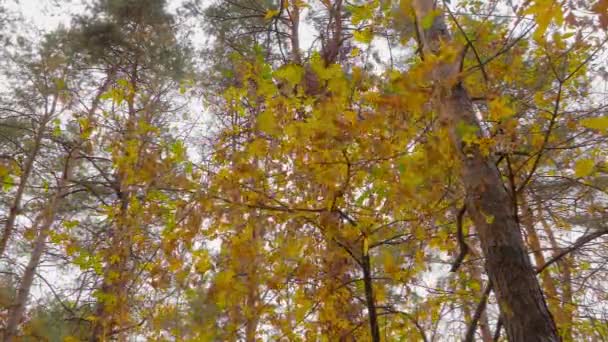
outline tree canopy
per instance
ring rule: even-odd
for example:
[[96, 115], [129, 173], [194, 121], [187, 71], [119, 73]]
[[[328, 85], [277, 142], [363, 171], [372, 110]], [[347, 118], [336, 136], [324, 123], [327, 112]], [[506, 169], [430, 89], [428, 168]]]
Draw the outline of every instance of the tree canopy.
[[[337, 0], [92, 0], [59, 27], [43, 33], [11, 19], [0, 3], [0, 37], [8, 43], [1, 49], [0, 134], [0, 330], [3, 341], [457, 341], [602, 341], [608, 338], [608, 1], [399, 0], [349, 1]], [[69, 6], [75, 1], [56, 1], [55, 6]]]

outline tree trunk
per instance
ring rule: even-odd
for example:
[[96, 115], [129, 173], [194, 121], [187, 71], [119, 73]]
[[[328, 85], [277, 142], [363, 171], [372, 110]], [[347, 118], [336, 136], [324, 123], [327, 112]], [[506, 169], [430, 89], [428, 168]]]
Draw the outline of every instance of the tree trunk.
[[119, 213], [116, 224], [113, 228], [109, 237], [111, 245], [110, 254], [108, 264], [105, 270], [102, 285], [100, 289], [101, 295], [107, 296], [98, 299], [95, 315], [96, 318], [93, 324], [90, 342], [100, 342], [107, 341], [124, 322], [126, 316], [127, 304], [127, 263], [129, 256], [131, 239], [129, 232], [131, 228], [127, 222], [130, 196], [121, 182], [121, 190], [119, 191], [120, 205]]
[[[481, 313], [478, 324], [482, 339], [483, 342], [492, 342], [492, 334], [488, 320], [487, 311], [484, 309]], [[472, 277], [476, 280], [477, 283], [482, 284], [483, 282], [482, 275], [482, 271], [481, 266], [473, 265], [471, 272]]]
[[[57, 190], [44, 210], [34, 224], [34, 228], [38, 233], [30, 259], [22, 277], [19, 288], [17, 293], [17, 297], [10, 310], [5, 332], [4, 341], [9, 342], [13, 341], [17, 334], [17, 329], [25, 311], [26, 304], [29, 296], [36, 270], [46, 246], [46, 241], [51, 227], [54, 221], [56, 212], [65, 193], [70, 171], [71, 153], [67, 157], [61, 180], [59, 182]], [[43, 222], [39, 227], [40, 221]]]
[[40, 149], [42, 138], [46, 130], [46, 125], [49, 117], [45, 116], [42, 121], [36, 133], [32, 149], [26, 157], [24, 167], [19, 178], [19, 183], [17, 186], [16, 192], [10, 207], [9, 212], [2, 235], [0, 238], [0, 258], [4, 255], [9, 241], [14, 229], [16, 219], [21, 209], [21, 203], [24, 192], [36, 158]]
[[[128, 261], [130, 257], [130, 250], [133, 239], [132, 233], [133, 229], [129, 211], [131, 198], [133, 194], [130, 185], [127, 180], [127, 172], [124, 165], [116, 169], [116, 186], [115, 190], [117, 194], [119, 207], [116, 221], [110, 232], [110, 246], [108, 261], [106, 266], [100, 291], [104, 297], [98, 299], [95, 315], [96, 319], [93, 324], [90, 342], [99, 342], [106, 341], [122, 327], [128, 323], [128, 288], [127, 284], [130, 276], [128, 272]], [[138, 56], [130, 67], [130, 82], [131, 88], [126, 98], [128, 109], [127, 118], [121, 144], [138, 140], [136, 133], [137, 111], [135, 107], [135, 99], [138, 89]], [[121, 149], [120, 154], [125, 155], [125, 151]], [[137, 168], [137, 164], [130, 166]]]
[[[546, 262], [542, 249], [539, 238], [534, 225], [535, 222], [533, 213], [528, 204], [525, 196], [521, 196], [520, 200], [522, 211], [521, 221], [527, 233], [528, 243], [532, 250], [536, 265], [539, 267], [545, 264]], [[548, 270], [546, 270], [540, 274], [544, 290], [547, 296], [547, 301], [550, 311], [554, 314], [556, 323], [560, 331], [564, 329], [561, 328], [566, 325], [566, 315], [561, 306], [560, 300], [555, 281]], [[563, 333], [560, 334], [563, 338]]]
[[[498, 170], [490, 158], [483, 155], [477, 146], [464, 143], [456, 127], [463, 125], [481, 130], [468, 94], [461, 82], [451, 83], [457, 77], [459, 61], [449, 63], [445, 62], [434, 68], [435, 94], [436, 107], [441, 119], [446, 125], [451, 140], [461, 164], [461, 178], [467, 193], [466, 203], [468, 211], [479, 233], [480, 243], [485, 257], [486, 269], [494, 287], [509, 341], [513, 342], [526, 341], [560, 341], [557, 330], [544, 298], [533, 268], [526, 251], [513, 210], [512, 203], [502, 181]], [[423, 51], [427, 54], [440, 54], [442, 42], [449, 42], [451, 39], [442, 15], [437, 15], [430, 28], [422, 32]], [[414, 0], [415, 8], [419, 23], [429, 15], [433, 15], [434, 0]]]
[[368, 247], [364, 247], [363, 251], [362, 262], [362, 266], [364, 277], [364, 283], [366, 302], [368, 313], [369, 318], [370, 330], [371, 337], [373, 342], [380, 342], [380, 334], [377, 316], [377, 312], [376, 307], [373, 289], [373, 282], [371, 268], [371, 264], [370, 257], [366, 248]]
[[258, 264], [261, 262], [259, 254], [259, 250], [264, 236], [264, 229], [258, 222], [260, 216], [253, 214], [253, 220], [252, 235], [250, 241], [253, 251], [253, 257], [250, 259], [243, 262], [244, 270], [247, 275], [247, 294], [244, 311], [245, 319], [245, 338], [246, 342], [255, 342], [260, 318], [259, 313], [260, 298], [259, 289], [260, 284], [258, 276]]
[[[561, 330], [560, 332], [564, 341], [573, 341], [572, 333], [573, 321], [573, 316], [575, 308], [573, 304], [572, 273], [571, 267], [573, 259], [573, 255], [568, 255], [560, 260], [558, 263], [561, 273], [561, 277], [560, 286], [562, 290], [561, 296], [563, 320]], [[552, 255], [555, 257], [559, 254], [561, 249], [555, 238], [555, 237], [551, 228], [547, 221], [543, 217], [542, 209], [539, 206], [538, 211], [538, 216], [544, 231], [547, 235], [553, 251]]]

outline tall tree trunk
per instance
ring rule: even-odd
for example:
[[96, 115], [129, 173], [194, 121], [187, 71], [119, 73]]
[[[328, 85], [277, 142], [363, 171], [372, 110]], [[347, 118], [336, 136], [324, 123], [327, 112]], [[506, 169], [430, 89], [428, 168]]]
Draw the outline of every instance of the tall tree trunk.
[[47, 125], [56, 108], [57, 97], [55, 97], [53, 101], [52, 106], [44, 115], [35, 134], [34, 141], [32, 148], [28, 155], [26, 156], [24, 166], [20, 176], [15, 195], [9, 209], [9, 214], [6, 221], [4, 229], [0, 238], [0, 258], [4, 256], [8, 243], [12, 235], [15, 225], [16, 219], [21, 209], [21, 203], [23, 195], [33, 168], [33, 165], [38, 155], [41, 145], [42, 139], [47, 130]]
[[[261, 262], [260, 255], [261, 241], [263, 241], [264, 233], [264, 226], [259, 224], [259, 217], [257, 214], [253, 214], [253, 223], [251, 241], [250, 240], [253, 257], [249, 260], [245, 261], [244, 270], [247, 275], [247, 294], [244, 313], [245, 317], [245, 338], [246, 342], [255, 342], [260, 318], [259, 315], [260, 296], [259, 291], [260, 284], [258, 274], [258, 263]], [[256, 159], [253, 163], [257, 163]]]
[[301, 61], [300, 44], [299, 34], [300, 12], [299, 4], [295, 1], [287, 4], [287, 0], [283, 0], [283, 6], [289, 6], [288, 10], [290, 22], [289, 26], [290, 30], [291, 52], [291, 59], [293, 63], [297, 64], [301, 64], [302, 60]]
[[[573, 341], [572, 332], [574, 308], [573, 301], [572, 278], [572, 272], [571, 268], [573, 257], [571, 254], [561, 259], [558, 263], [561, 272], [560, 277], [561, 299], [563, 319], [561, 331], [562, 337], [565, 341]], [[552, 256], [555, 256], [559, 254], [561, 249], [557, 241], [549, 224], [543, 217], [542, 209], [538, 206], [538, 216], [544, 231], [547, 236], [553, 250]]]
[[104, 273], [103, 280], [100, 290], [102, 297], [98, 299], [97, 307], [95, 313], [96, 318], [93, 324], [91, 338], [91, 342], [100, 342], [107, 341], [125, 321], [127, 306], [127, 262], [130, 252], [130, 227], [128, 223], [128, 215], [130, 195], [121, 182], [121, 190], [119, 191], [120, 205], [119, 213], [116, 223], [112, 229], [110, 236], [110, 248], [108, 252], [110, 253], [108, 264]]
[[[532, 251], [537, 267], [544, 265], [546, 261], [542, 251], [542, 247], [537, 233], [536, 233], [534, 216], [532, 210], [530, 209], [525, 196], [520, 196], [520, 201], [522, 210], [521, 221], [522, 224], [527, 233], [528, 243]], [[555, 281], [548, 270], [546, 270], [540, 274], [544, 290], [547, 296], [547, 301], [550, 311], [554, 314], [556, 323], [560, 331], [563, 330], [561, 326], [565, 326], [566, 322], [565, 312], [562, 309]]]
[[373, 288], [373, 282], [371, 264], [370, 257], [368, 252], [367, 241], [367, 237], [364, 237], [364, 244], [362, 256], [362, 266], [364, 278], [364, 285], [367, 309], [368, 313], [370, 327], [370, 331], [371, 337], [373, 342], [380, 342], [380, 333], [377, 315], [377, 313]]
[[[130, 250], [133, 239], [133, 223], [129, 216], [130, 202], [133, 194], [128, 179], [128, 167], [138, 168], [138, 161], [129, 166], [121, 165], [117, 168], [116, 186], [115, 190], [117, 194], [119, 207], [116, 221], [111, 230], [109, 238], [110, 242], [109, 259], [105, 269], [102, 284], [100, 290], [103, 298], [98, 299], [97, 307], [90, 340], [94, 342], [106, 341], [128, 322], [128, 288], [127, 284], [129, 279], [128, 268], [128, 261], [130, 257]], [[137, 111], [135, 107], [136, 97], [138, 90], [138, 56], [130, 66], [129, 80], [131, 88], [126, 97], [128, 110], [124, 133], [121, 138], [119, 155], [126, 156], [125, 143], [137, 141], [138, 137], [136, 133], [137, 126]]]
[[[492, 342], [492, 334], [488, 320], [487, 311], [483, 310], [481, 313], [478, 324], [479, 329], [481, 333], [482, 341], [485, 342]], [[471, 272], [472, 278], [479, 284], [483, 283], [481, 266], [473, 265]]]
[[5, 332], [4, 341], [9, 342], [13, 341], [17, 334], [17, 328], [23, 316], [35, 274], [46, 246], [46, 242], [58, 208], [65, 193], [69, 177], [73, 150], [66, 158], [65, 164], [61, 180], [60, 180], [55, 193], [41, 214], [35, 221], [33, 229], [38, 232], [34, 245], [30, 259], [26, 267], [17, 293], [17, 297], [10, 310]]
[[[435, 94], [436, 107], [442, 120], [446, 125], [451, 140], [461, 164], [461, 179], [465, 187], [467, 195], [466, 201], [467, 209], [477, 229], [486, 264], [486, 269], [494, 287], [509, 341], [513, 342], [526, 341], [560, 341], [557, 330], [544, 298], [533, 268], [525, 249], [511, 201], [502, 181], [498, 170], [490, 158], [483, 155], [477, 146], [464, 143], [456, 127], [464, 125], [481, 130], [468, 94], [461, 82], [453, 84], [452, 80], [457, 79], [459, 68], [459, 61], [455, 62], [444, 62], [434, 68]], [[450, 42], [451, 38], [442, 15], [436, 15], [430, 28], [422, 31], [423, 51], [427, 54], [440, 54], [442, 42]], [[414, 0], [418, 22], [423, 22], [423, 18], [433, 14], [434, 0]]]

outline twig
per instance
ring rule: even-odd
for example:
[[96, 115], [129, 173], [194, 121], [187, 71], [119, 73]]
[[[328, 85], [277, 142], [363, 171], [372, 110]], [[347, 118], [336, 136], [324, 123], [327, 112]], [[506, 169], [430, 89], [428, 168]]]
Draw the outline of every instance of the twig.
[[459, 211], [457, 215], [457, 221], [456, 219], [457, 227], [457, 239], [459, 246], [460, 250], [459, 254], [453, 263], [450, 272], [456, 272], [461, 265], [469, 250], [469, 247], [466, 242], [464, 238], [462, 225], [463, 217], [466, 211], [466, 203]]
[[493, 282], [489, 281], [476, 308], [474, 315], [468, 327], [464, 340], [466, 342], [474, 342], [475, 333], [477, 326], [479, 320], [485, 309], [489, 295], [492, 290], [492, 283]]

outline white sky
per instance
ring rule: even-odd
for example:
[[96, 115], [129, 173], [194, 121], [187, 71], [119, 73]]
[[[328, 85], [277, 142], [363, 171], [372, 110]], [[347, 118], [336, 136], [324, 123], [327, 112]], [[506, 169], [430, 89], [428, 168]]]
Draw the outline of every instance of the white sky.
[[26, 22], [30, 23], [36, 28], [47, 32], [52, 30], [62, 24], [67, 25], [74, 14], [82, 13], [85, 8], [82, 0], [73, 0], [61, 1], [67, 3], [67, 5], [58, 5], [58, 0], [7, 0], [6, 7], [10, 10], [20, 14]]

